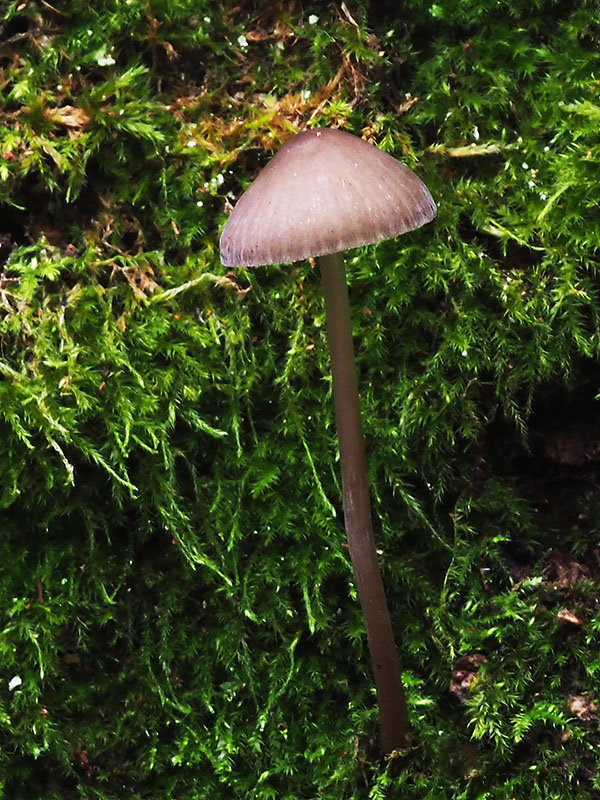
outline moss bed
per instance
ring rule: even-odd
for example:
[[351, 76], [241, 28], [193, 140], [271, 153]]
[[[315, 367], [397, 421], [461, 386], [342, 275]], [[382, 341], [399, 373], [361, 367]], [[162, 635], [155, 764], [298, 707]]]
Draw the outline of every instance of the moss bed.
[[[183, 0], [3, 0], [0, 9], [0, 793], [2, 800], [226, 800], [443, 800], [599, 799], [600, 556], [599, 267], [600, 10], [595, 0], [494, 3], [472, 0], [322, 3]], [[413, 747], [387, 763], [377, 756], [377, 711], [365, 638], [344, 536], [323, 304], [317, 269], [310, 263], [227, 271], [219, 262], [218, 238], [231, 205], [289, 134], [311, 126], [340, 127], [367, 138], [417, 171], [440, 208], [436, 223], [397, 239], [352, 251], [347, 260], [376, 531], [413, 727]]]

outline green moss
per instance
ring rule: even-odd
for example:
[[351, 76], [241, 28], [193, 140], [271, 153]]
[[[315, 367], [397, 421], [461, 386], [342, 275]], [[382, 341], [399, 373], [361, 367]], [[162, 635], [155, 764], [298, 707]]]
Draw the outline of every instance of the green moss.
[[[0, 215], [0, 516], [0, 797], [9, 798], [321, 798], [588, 798], [598, 791], [598, 451], [598, 327], [597, 103], [600, 18], [595, 3], [411, 3], [399, 13], [391, 4], [300, 5], [114, 2], [71, 3], [5, 3], [1, 12]], [[362, 625], [343, 533], [323, 307], [318, 275], [309, 263], [227, 273], [218, 261], [218, 238], [228, 207], [287, 136], [304, 125], [339, 125], [368, 136], [419, 172], [435, 197], [440, 213], [433, 226], [349, 255], [348, 266], [377, 534], [414, 728], [414, 747], [399, 769], [378, 763], [373, 745], [378, 720]]]

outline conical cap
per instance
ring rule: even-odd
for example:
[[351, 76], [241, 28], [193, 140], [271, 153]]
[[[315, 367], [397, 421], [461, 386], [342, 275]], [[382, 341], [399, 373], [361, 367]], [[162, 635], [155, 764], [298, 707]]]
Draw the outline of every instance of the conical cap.
[[392, 237], [419, 227], [432, 220], [436, 214], [436, 206], [426, 186], [411, 170], [373, 145], [349, 133], [333, 129], [311, 129], [288, 139], [239, 200], [223, 230], [220, 242], [222, 264], [229, 266], [246, 266], [290, 262], [329, 254]]

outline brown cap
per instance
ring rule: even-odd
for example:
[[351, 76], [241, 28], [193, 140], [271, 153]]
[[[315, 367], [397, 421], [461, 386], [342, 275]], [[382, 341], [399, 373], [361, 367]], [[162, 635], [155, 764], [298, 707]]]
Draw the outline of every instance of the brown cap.
[[239, 200], [223, 230], [220, 241], [221, 261], [225, 266], [245, 266], [289, 262], [325, 255], [392, 237], [424, 225], [436, 216], [436, 206], [424, 183], [405, 166], [373, 145], [347, 132], [333, 129], [311, 129], [288, 139]]

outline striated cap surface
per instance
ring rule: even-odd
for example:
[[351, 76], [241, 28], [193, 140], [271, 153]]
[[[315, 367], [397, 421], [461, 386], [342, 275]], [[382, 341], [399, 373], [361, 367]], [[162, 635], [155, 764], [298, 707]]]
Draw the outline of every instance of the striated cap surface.
[[392, 237], [419, 227], [432, 220], [436, 214], [436, 206], [426, 186], [411, 170], [373, 145], [349, 133], [333, 129], [311, 129], [288, 139], [239, 200], [224, 228], [220, 239], [221, 261], [226, 266], [248, 266], [289, 262], [325, 255]]

